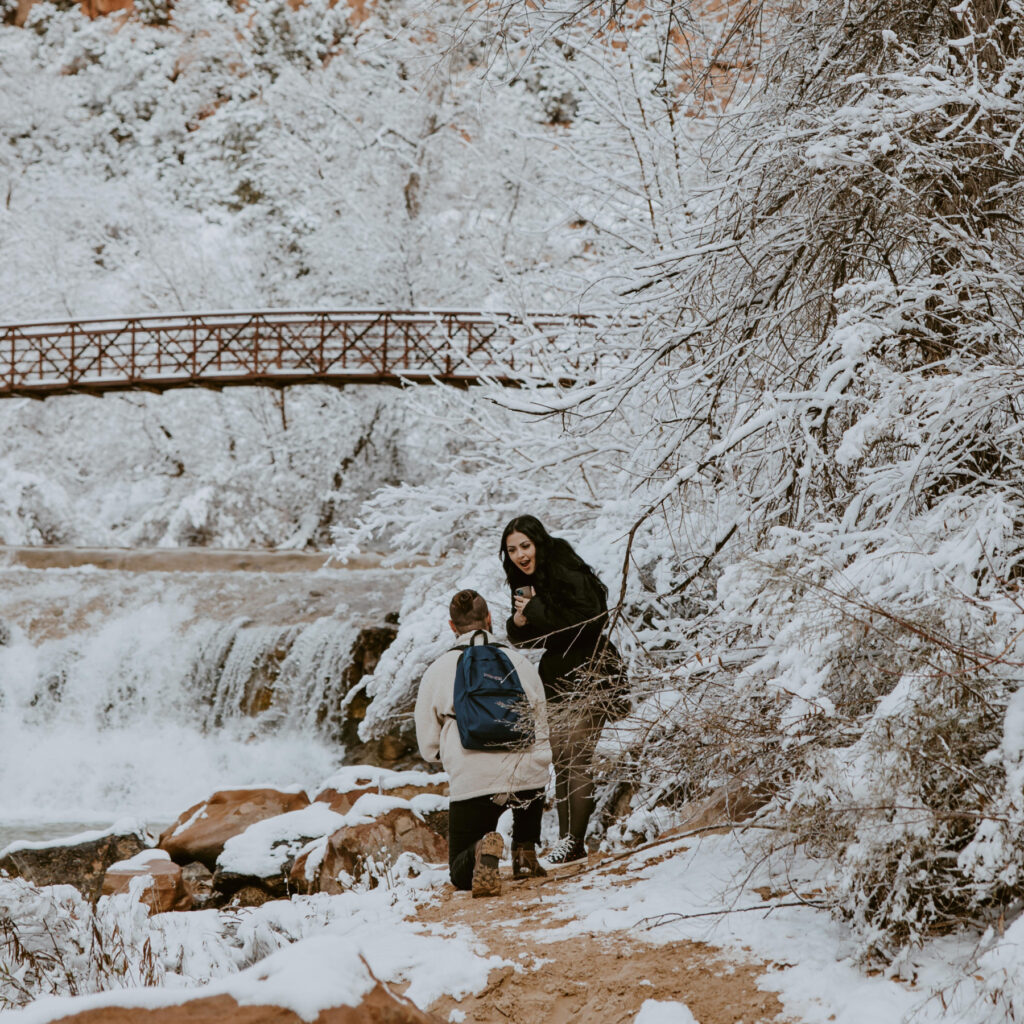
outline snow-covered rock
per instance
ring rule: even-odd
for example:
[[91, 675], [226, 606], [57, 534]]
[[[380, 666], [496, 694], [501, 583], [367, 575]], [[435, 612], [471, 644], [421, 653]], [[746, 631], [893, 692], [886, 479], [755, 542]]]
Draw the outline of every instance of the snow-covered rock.
[[[388, 793], [362, 792], [345, 814], [337, 813], [327, 802], [317, 801], [304, 808], [255, 823], [243, 833], [227, 841], [217, 863], [214, 887], [222, 893], [234, 893], [246, 887], [255, 887], [277, 897], [292, 891], [340, 893], [367, 874], [373, 886], [403, 853], [412, 853], [428, 862], [439, 863], [447, 860], [447, 840], [438, 830], [436, 821], [447, 812], [448, 797], [430, 791], [415, 793], [409, 800]], [[388, 773], [389, 781], [407, 773]], [[395, 786], [395, 790], [416, 787]]]
[[66, 884], [74, 885], [87, 899], [97, 898], [107, 869], [116, 862], [126, 860], [149, 848], [152, 842], [141, 823], [133, 819], [124, 819], [105, 830], [90, 831], [63, 838], [39, 841], [17, 841], [0, 852], [0, 871], [40, 886]]
[[324, 803], [313, 803], [303, 808], [254, 823], [242, 833], [227, 840], [217, 862], [213, 887], [222, 892], [234, 892], [246, 886], [257, 885], [273, 895], [282, 896], [287, 893], [289, 873], [297, 854], [312, 842], [336, 831], [344, 826], [346, 817], [333, 811]]
[[323, 784], [314, 797], [315, 801], [327, 803], [330, 808], [340, 813], [348, 813], [362, 795], [377, 793], [408, 800], [417, 795], [447, 795], [449, 777], [444, 773], [431, 773], [413, 770], [395, 771], [374, 766], [358, 765], [343, 768], [331, 775]]
[[720, 826], [725, 829], [750, 818], [769, 802], [773, 794], [773, 788], [768, 782], [754, 783], [741, 779], [737, 779], [719, 787], [703, 798], [687, 802], [675, 813], [678, 820], [677, 828], [680, 832], [700, 830]]
[[[297, 856], [290, 872], [290, 884], [295, 891], [337, 893], [342, 892], [363, 880], [372, 888], [390, 872], [403, 854], [411, 854], [429, 863], [445, 863], [448, 858], [448, 840], [425, 819], [426, 814], [436, 813], [438, 800], [447, 803], [445, 798], [422, 796], [406, 801], [391, 797], [362, 797], [347, 818], [349, 823], [329, 836], [312, 843]], [[371, 811], [384, 811], [372, 817], [367, 817]]]
[[213, 873], [201, 862], [195, 861], [185, 865], [181, 868], [183, 885], [190, 895], [193, 909], [204, 909], [218, 905], [219, 900], [213, 889]]
[[165, 851], [157, 849], [147, 849], [127, 860], [114, 863], [108, 868], [102, 884], [102, 895], [107, 896], [130, 892], [150, 908], [151, 913], [189, 910], [192, 905], [192, 898], [183, 881], [181, 868], [173, 862]]
[[310, 802], [306, 793], [300, 789], [246, 788], [219, 791], [185, 811], [160, 837], [158, 846], [167, 852], [174, 861], [180, 864], [198, 861], [213, 869], [227, 841], [243, 832], [257, 822], [306, 807]]

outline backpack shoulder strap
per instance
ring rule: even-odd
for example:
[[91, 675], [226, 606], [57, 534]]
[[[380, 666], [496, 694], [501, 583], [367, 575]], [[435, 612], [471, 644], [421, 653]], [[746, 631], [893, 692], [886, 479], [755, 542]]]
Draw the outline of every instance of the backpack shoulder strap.
[[[489, 646], [503, 648], [507, 648], [507, 644], [501, 642], [497, 640], [488, 641], [484, 630], [476, 630], [472, 635], [468, 644], [459, 644], [448, 649], [448, 652], [458, 651], [463, 652], [472, 646]], [[476, 637], [486, 637], [478, 645], [476, 642]]]

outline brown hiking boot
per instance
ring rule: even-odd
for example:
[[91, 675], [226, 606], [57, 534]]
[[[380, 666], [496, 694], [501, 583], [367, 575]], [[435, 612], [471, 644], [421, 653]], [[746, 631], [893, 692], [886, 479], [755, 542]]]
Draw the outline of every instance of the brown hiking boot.
[[472, 894], [473, 898], [501, 895], [501, 884], [499, 870], [499, 861], [504, 848], [504, 839], [498, 832], [489, 832], [476, 843], [474, 870], [472, 880]]
[[548, 873], [538, 862], [535, 847], [531, 844], [513, 844], [512, 851], [512, 874], [514, 879], [522, 879], [534, 877], [546, 877]]

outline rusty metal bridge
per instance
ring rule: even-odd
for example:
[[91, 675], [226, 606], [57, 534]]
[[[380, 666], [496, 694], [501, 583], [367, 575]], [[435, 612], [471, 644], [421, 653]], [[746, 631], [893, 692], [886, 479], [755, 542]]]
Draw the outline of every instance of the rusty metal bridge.
[[594, 337], [594, 326], [586, 316], [525, 316], [458, 311], [350, 309], [334, 311], [280, 311], [181, 314], [0, 325], [0, 397], [43, 398], [74, 393], [99, 394], [121, 391], [164, 391], [183, 387], [286, 386], [301, 384], [445, 384], [463, 386], [486, 382], [518, 387], [528, 382], [568, 385], [593, 376], [592, 346], [581, 343]]

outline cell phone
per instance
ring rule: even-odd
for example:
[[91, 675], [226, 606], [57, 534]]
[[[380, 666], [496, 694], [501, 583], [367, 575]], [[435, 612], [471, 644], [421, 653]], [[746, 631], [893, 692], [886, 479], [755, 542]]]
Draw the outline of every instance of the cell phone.
[[515, 596], [531, 598], [535, 595], [534, 587], [530, 586], [517, 587], [514, 592]]

